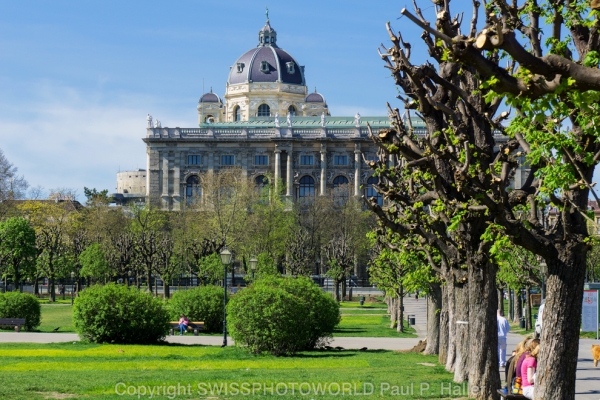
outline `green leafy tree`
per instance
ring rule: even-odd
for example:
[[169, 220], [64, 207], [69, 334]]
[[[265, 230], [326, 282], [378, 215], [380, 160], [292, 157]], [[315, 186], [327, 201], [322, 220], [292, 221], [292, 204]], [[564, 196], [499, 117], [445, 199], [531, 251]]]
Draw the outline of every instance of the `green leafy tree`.
[[82, 266], [80, 273], [82, 277], [100, 279], [105, 282], [109, 280], [112, 274], [105, 252], [98, 243], [91, 243], [79, 256], [79, 262]]
[[26, 219], [18, 217], [14, 217], [0, 223], [0, 259], [7, 275], [12, 277], [15, 285], [22, 292], [20, 284], [24, 277], [33, 277], [35, 269], [35, 258], [37, 254], [35, 230], [30, 225]]

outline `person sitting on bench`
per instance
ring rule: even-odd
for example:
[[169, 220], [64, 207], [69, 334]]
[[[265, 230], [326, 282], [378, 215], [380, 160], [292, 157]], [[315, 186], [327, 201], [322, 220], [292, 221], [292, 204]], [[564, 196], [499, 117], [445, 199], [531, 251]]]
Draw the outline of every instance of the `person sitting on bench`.
[[189, 326], [189, 321], [184, 314], [181, 314], [181, 319], [180, 317], [179, 323], [180, 335], [183, 335], [187, 330], [188, 324]]
[[523, 384], [523, 396], [529, 399], [533, 399], [534, 393], [535, 375], [537, 367], [537, 358], [540, 348], [538, 343], [525, 358], [522, 364], [521, 369], [522, 378]]

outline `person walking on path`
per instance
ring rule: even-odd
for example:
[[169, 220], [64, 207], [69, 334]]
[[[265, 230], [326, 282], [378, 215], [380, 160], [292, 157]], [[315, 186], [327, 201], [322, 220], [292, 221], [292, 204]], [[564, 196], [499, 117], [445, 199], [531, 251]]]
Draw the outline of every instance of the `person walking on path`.
[[506, 362], [506, 351], [507, 345], [506, 338], [507, 334], [510, 330], [510, 326], [506, 318], [504, 318], [502, 310], [498, 310], [497, 315], [498, 344], [498, 355], [499, 363], [500, 367], [504, 367]]

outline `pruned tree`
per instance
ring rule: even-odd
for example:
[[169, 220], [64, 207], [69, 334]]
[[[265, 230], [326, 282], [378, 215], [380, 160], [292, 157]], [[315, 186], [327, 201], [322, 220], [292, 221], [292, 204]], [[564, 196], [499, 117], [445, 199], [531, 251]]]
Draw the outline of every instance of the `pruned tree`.
[[[510, 139], [477, 173], [489, 179], [476, 190], [468, 190], [469, 198], [477, 200], [477, 206], [494, 218], [489, 239], [505, 234], [515, 243], [544, 258], [548, 266], [546, 320], [555, 329], [543, 332], [535, 397], [541, 399], [572, 399], [575, 395], [575, 382], [586, 258], [589, 247], [587, 242], [586, 211], [589, 194], [598, 199], [591, 182], [595, 168], [600, 160], [600, 72], [598, 68], [600, 44], [598, 6], [596, 1], [572, 0], [518, 1], [492, 0], [482, 11], [486, 18], [478, 24], [480, 1], [473, 1], [473, 14], [467, 36], [455, 27], [460, 20], [451, 18], [449, 1], [436, 4], [434, 23], [428, 22], [419, 10], [415, 15], [404, 9], [401, 13], [422, 28], [430, 50], [459, 66], [458, 71], [472, 70], [480, 80], [479, 88], [456, 87], [464, 92], [454, 108], [446, 111], [451, 117], [476, 89], [493, 105], [504, 102], [515, 110], [515, 116], [505, 131], [501, 125], [509, 113], [479, 112], [481, 120], [508, 134]], [[458, 140], [457, 147], [466, 144], [462, 165], [469, 164], [464, 172], [474, 169], [473, 155], [482, 153], [478, 142], [484, 137], [476, 134], [467, 141]], [[518, 162], [529, 170], [520, 186], [508, 192], [509, 180]], [[549, 227], [540, 222], [539, 214], [551, 206], [558, 209], [557, 223]], [[387, 57], [394, 66], [403, 56], [392, 50]]]

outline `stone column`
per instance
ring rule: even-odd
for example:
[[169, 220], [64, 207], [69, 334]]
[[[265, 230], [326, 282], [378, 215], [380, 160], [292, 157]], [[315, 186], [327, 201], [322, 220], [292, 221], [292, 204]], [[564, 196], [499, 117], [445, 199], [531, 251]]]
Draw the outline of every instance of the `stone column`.
[[291, 146], [288, 151], [287, 164], [286, 188], [286, 196], [292, 196], [292, 190], [293, 182], [292, 178], [293, 176], [292, 172], [293, 164], [293, 152]]
[[182, 152], [175, 152], [174, 156], [173, 173], [173, 210], [180, 210], [181, 190], [181, 181], [180, 183], [181, 175], [181, 170]]
[[280, 160], [281, 150], [277, 149], [274, 151], [275, 155], [275, 164], [274, 168], [275, 168], [274, 174], [275, 184], [275, 192], [278, 193], [278, 189], [281, 172], [280, 164]]
[[326, 194], [326, 183], [327, 175], [326, 177], [327, 169], [327, 157], [326, 144], [321, 144], [321, 152], [320, 150], [321, 158], [321, 174], [320, 191], [320, 195], [323, 196]]
[[169, 205], [169, 155], [167, 151], [161, 153], [162, 159], [162, 191], [161, 197], [162, 199], [162, 208], [168, 211]]
[[358, 144], [355, 144], [355, 152], [354, 150], [355, 158], [355, 167], [354, 190], [354, 194], [355, 196], [359, 196], [360, 188], [360, 180], [361, 166], [362, 160], [360, 148], [360, 144], [356, 143]]

